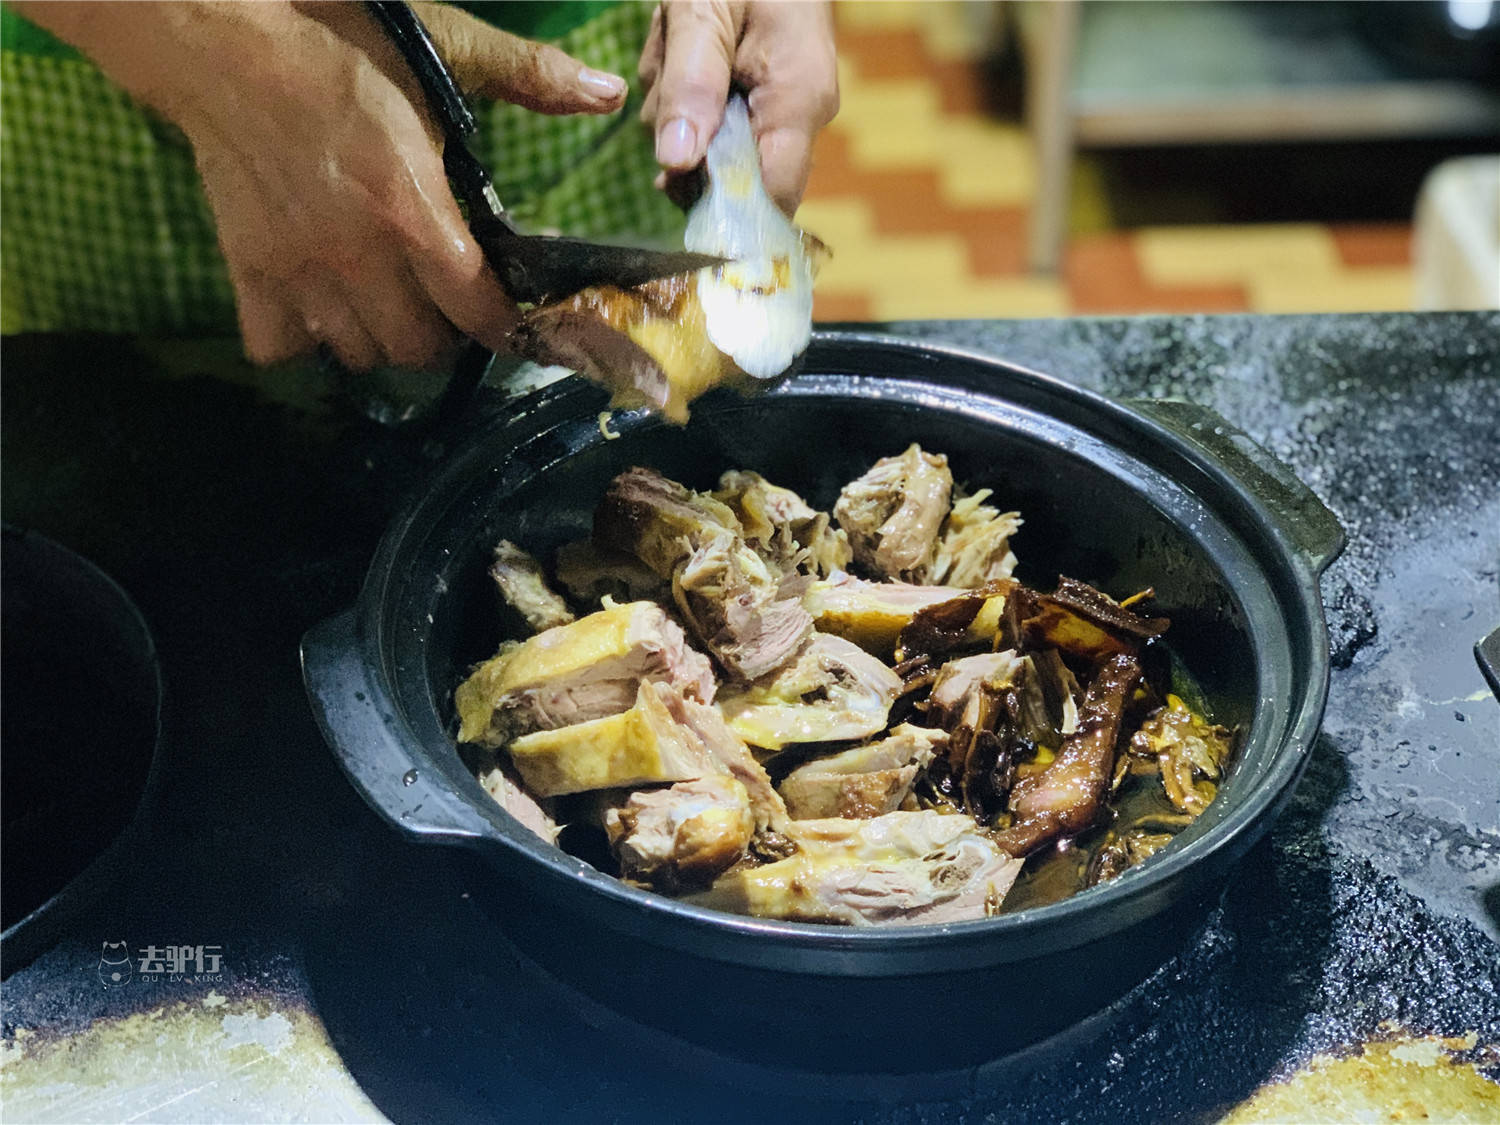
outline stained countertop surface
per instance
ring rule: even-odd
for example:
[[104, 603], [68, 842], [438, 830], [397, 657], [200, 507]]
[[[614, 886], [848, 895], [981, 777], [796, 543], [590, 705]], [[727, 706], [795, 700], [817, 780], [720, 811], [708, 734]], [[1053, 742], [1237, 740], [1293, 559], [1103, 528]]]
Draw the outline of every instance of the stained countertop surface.
[[[1220, 903], [1179, 955], [1136, 990], [1098, 1035], [1079, 1039], [1034, 1065], [887, 1083], [810, 1080], [699, 1056], [572, 997], [511, 948], [483, 904], [493, 876], [469, 856], [406, 844], [359, 801], [322, 743], [303, 695], [296, 646], [306, 628], [352, 603], [383, 526], [445, 451], [394, 423], [433, 387], [343, 380], [320, 370], [250, 371], [229, 343], [42, 337], [5, 339], [0, 454], [4, 519], [53, 537], [101, 565], [135, 598], [155, 632], [169, 698], [161, 767], [129, 854], [100, 896], [31, 965], [6, 965], [0, 1095], [11, 1120], [858, 1120], [874, 1122], [1212, 1120], [1318, 1055], [1389, 1035], [1454, 1037], [1459, 1054], [1494, 1076], [1500, 1063], [1500, 708], [1474, 664], [1472, 644], [1500, 624], [1500, 314], [1384, 314], [1316, 317], [1203, 317], [903, 323], [880, 330], [997, 356], [1117, 397], [1177, 397], [1211, 406], [1290, 466], [1342, 520], [1350, 544], [1322, 579], [1335, 661], [1327, 715], [1306, 774], [1276, 828], [1238, 867]], [[104, 984], [98, 973], [103, 943], [217, 948], [222, 971]]]

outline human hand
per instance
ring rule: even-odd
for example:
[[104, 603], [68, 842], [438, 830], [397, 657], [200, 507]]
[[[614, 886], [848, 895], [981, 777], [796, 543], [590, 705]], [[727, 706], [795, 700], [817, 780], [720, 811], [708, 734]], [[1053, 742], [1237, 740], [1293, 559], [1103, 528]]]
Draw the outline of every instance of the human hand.
[[[45, 4], [28, 6], [26, 14], [86, 52], [126, 90], [176, 123], [191, 141], [234, 287], [245, 352], [258, 363], [288, 359], [326, 344], [348, 368], [361, 370], [387, 363], [416, 367], [437, 363], [465, 334], [499, 350], [519, 315], [466, 228], [443, 171], [440, 139], [416, 82], [363, 5], [338, 3]], [[561, 52], [496, 30], [458, 10], [420, 3], [419, 12], [464, 90], [550, 113], [609, 113], [624, 104], [624, 79], [590, 70]]]
[[788, 215], [794, 213], [810, 174], [812, 144], [817, 132], [831, 121], [838, 109], [837, 74], [830, 5], [820, 0], [664, 0], [656, 10], [640, 62], [640, 77], [648, 93], [641, 114], [656, 136], [656, 155], [665, 170], [659, 186], [697, 167], [721, 121], [731, 81], [746, 89], [767, 191]]

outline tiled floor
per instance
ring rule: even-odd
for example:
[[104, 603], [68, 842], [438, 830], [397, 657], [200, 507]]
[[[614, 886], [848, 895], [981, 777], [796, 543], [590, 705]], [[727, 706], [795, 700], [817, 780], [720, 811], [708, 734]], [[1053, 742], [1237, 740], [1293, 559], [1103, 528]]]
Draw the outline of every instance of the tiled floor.
[[1072, 230], [1058, 276], [1033, 276], [1025, 268], [1026, 220], [1037, 187], [1031, 140], [1021, 124], [986, 113], [982, 71], [974, 57], [975, 36], [960, 0], [841, 0], [837, 5], [842, 109], [819, 140], [812, 179], [798, 219], [835, 250], [819, 279], [816, 312], [819, 319], [1015, 316], [1157, 312], [1294, 312], [1403, 309], [1411, 307], [1410, 228], [1405, 224], [1271, 224], [1154, 226], [1116, 229], [1099, 171], [1086, 153], [1077, 161], [1070, 209]]

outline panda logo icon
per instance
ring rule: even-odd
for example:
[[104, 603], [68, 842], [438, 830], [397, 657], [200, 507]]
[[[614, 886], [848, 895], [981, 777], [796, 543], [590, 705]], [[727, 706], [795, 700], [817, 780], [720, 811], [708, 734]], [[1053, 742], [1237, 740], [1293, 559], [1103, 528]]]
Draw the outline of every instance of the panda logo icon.
[[108, 988], [119, 987], [129, 982], [133, 975], [133, 965], [125, 942], [103, 942], [100, 961], [97, 970], [100, 981]]

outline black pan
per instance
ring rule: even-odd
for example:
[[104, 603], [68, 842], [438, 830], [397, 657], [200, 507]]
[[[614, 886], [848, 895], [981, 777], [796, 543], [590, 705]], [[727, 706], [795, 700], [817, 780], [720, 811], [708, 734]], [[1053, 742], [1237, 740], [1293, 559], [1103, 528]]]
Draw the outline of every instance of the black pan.
[[[1027, 1046], [1104, 1007], [1168, 957], [1188, 921], [1221, 892], [1231, 866], [1268, 829], [1304, 766], [1323, 711], [1330, 665], [1317, 578], [1344, 543], [1338, 523], [1308, 489], [1220, 418], [1187, 402], [1115, 403], [1038, 373], [957, 351], [871, 336], [829, 332], [816, 337], [799, 375], [752, 399], [704, 399], [683, 431], [638, 414], [615, 420], [616, 441], [599, 431], [600, 394], [573, 379], [533, 394], [468, 438], [386, 533], [355, 607], [310, 631], [302, 646], [306, 683], [322, 729], [352, 781], [379, 813], [416, 841], [474, 847], [496, 867], [499, 922], [547, 968], [591, 996], [654, 1026], [745, 1058], [812, 1069], [897, 1073], [968, 1066]], [[752, 468], [827, 507], [841, 484], [914, 440], [948, 455], [957, 480], [990, 488], [1028, 521], [1015, 542], [1022, 579], [1046, 587], [1062, 572], [1120, 593], [1154, 585], [1175, 652], [1208, 695], [1218, 721], [1245, 729], [1236, 768], [1207, 812], [1146, 866], [1059, 903], [986, 920], [932, 927], [852, 928], [768, 921], [711, 912], [632, 888], [541, 841], [499, 810], [461, 763], [452, 739], [451, 692], [469, 664], [492, 654], [501, 637], [485, 568], [493, 542], [507, 536], [542, 555], [589, 530], [592, 510], [613, 474], [643, 463], [701, 489], [728, 467]]]
[[0, 666], [0, 750], [0, 807], [4, 817], [0, 844], [0, 975], [10, 975], [48, 948], [92, 909], [99, 898], [122, 874], [160, 748], [163, 685], [153, 637], [143, 617], [124, 590], [93, 564], [45, 535], [6, 524], [0, 532], [0, 617], [4, 651]]

